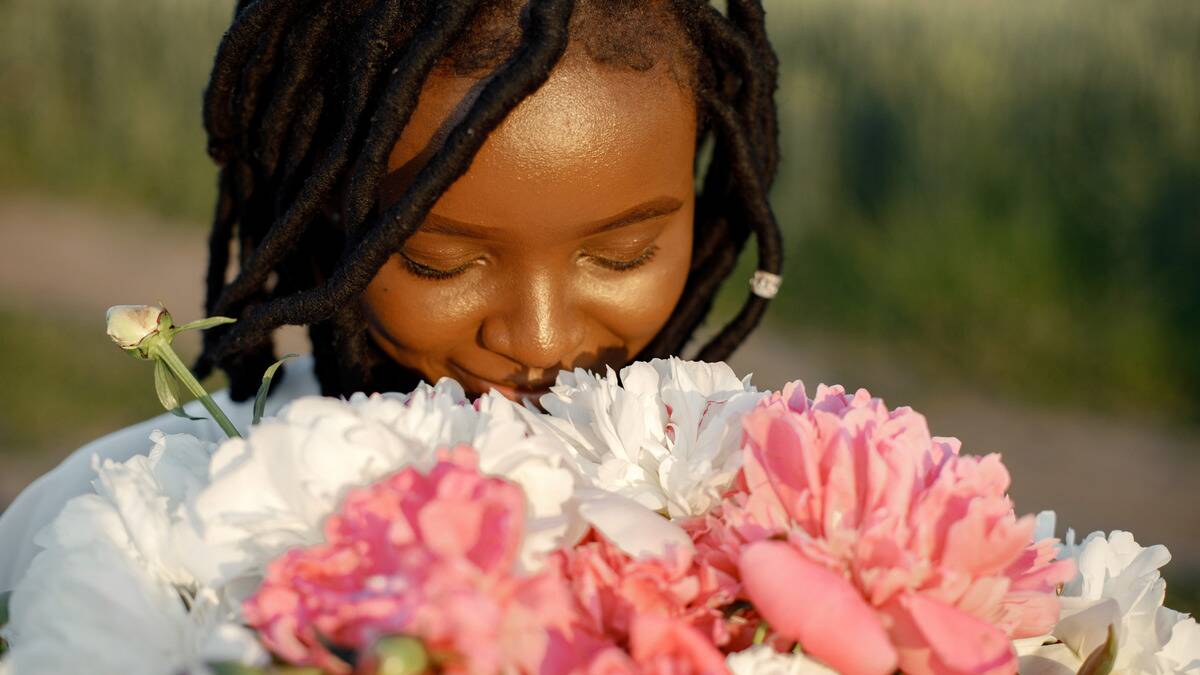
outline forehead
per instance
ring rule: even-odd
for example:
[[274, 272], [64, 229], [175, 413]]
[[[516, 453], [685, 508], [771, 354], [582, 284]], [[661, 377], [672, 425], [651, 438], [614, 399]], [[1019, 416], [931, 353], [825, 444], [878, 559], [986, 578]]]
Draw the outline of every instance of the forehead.
[[[488, 138], [467, 172], [442, 197], [432, 211], [444, 217], [492, 226], [585, 222], [609, 216], [664, 194], [682, 199], [690, 197], [696, 128], [694, 99], [662, 65], [645, 72], [596, 65], [587, 57], [571, 49], [541, 88], [521, 103]], [[406, 183], [437, 148], [443, 136], [468, 106], [483, 83], [478, 79], [435, 75], [425, 84], [416, 110], [391, 153], [383, 191], [384, 201], [396, 200]]]

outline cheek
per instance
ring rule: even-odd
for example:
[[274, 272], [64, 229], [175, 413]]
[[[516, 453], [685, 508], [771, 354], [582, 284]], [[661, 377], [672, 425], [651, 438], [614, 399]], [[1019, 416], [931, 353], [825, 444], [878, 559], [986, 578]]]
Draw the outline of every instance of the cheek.
[[426, 362], [453, 351], [463, 341], [473, 341], [479, 322], [480, 313], [486, 304], [486, 293], [476, 286], [420, 279], [403, 269], [403, 264], [394, 259], [384, 266], [369, 285], [362, 297], [363, 305], [371, 325], [397, 353], [392, 355], [410, 366], [422, 361]]
[[677, 225], [673, 225], [658, 241], [659, 248], [653, 261], [638, 271], [617, 275], [607, 283], [597, 285], [590, 293], [589, 314], [623, 342], [631, 355], [645, 347], [669, 320], [684, 290], [691, 261], [692, 233], [691, 217], [688, 213]]

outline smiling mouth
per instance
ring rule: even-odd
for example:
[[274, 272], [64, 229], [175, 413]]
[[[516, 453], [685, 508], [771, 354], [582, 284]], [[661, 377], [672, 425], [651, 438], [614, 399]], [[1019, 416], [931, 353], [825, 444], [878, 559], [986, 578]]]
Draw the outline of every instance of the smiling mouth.
[[458, 379], [465, 389], [476, 394], [483, 394], [490, 390], [494, 390], [509, 399], [519, 402], [525, 399], [531, 399], [535, 402], [543, 395], [548, 393], [553, 381], [526, 383], [516, 383], [492, 380], [478, 375], [455, 364], [454, 369], [457, 373]]

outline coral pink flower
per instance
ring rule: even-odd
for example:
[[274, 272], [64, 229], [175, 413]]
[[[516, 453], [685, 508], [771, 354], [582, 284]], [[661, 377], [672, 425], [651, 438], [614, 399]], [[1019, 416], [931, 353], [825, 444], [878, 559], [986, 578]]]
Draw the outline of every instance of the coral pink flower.
[[614, 645], [608, 645], [594, 652], [591, 658], [575, 668], [545, 672], [577, 673], [581, 675], [711, 675], [729, 673], [724, 656], [707, 637], [685, 622], [652, 614], [634, 617], [631, 634], [631, 648], [628, 652]]
[[478, 473], [475, 452], [465, 446], [442, 454], [439, 462], [427, 476], [408, 468], [346, 496], [340, 511], [326, 520], [326, 544], [290, 551], [271, 564], [259, 592], [243, 605], [246, 620], [276, 654], [294, 664], [315, 665], [333, 672], [348, 672], [349, 668], [326, 649], [324, 643], [361, 650], [383, 635], [405, 634], [420, 637], [432, 652], [445, 657], [444, 670], [477, 673], [501, 671], [538, 672], [556, 632], [574, 622], [572, 599], [565, 585], [552, 570], [529, 578], [513, 574], [523, 535], [525, 499], [519, 486]]
[[564, 639], [554, 643], [546, 662], [555, 666], [542, 672], [605, 674], [675, 674], [727, 672], [723, 655], [717, 646], [729, 644], [731, 636], [721, 609], [734, 601], [737, 584], [731, 577], [704, 564], [698, 564], [690, 547], [670, 547], [664, 556], [631, 557], [594, 530], [584, 541], [572, 549], [557, 551], [548, 562], [568, 584], [575, 598], [577, 621], [570, 631], [555, 635]]
[[556, 552], [552, 559], [562, 577], [567, 579], [578, 604], [582, 630], [624, 646], [637, 639], [634, 625], [641, 618], [650, 616], [674, 620], [691, 627], [711, 644], [724, 645], [730, 638], [721, 608], [734, 600], [737, 584], [731, 577], [707, 565], [697, 564], [692, 551], [678, 547], [671, 548], [666, 556], [633, 558], [599, 535], [594, 534], [575, 548]]
[[723, 673], [728, 671], [724, 655], [719, 652], [705, 635], [686, 622], [651, 614], [643, 614], [635, 618], [633, 625], [631, 654], [635, 662], [639, 664], [640, 672], [649, 675], [682, 675], [688, 673], [706, 674]]
[[959, 457], [957, 440], [931, 438], [923, 417], [907, 408], [891, 410], [861, 389], [851, 398], [841, 387], [819, 387], [815, 400], [809, 401], [801, 384], [793, 382], [745, 417], [744, 466], [737, 485], [717, 511], [687, 524], [702, 561], [741, 580], [744, 593], [777, 634], [800, 642], [805, 650], [846, 675], [892, 672], [898, 667], [907, 673], [1012, 673], [1017, 666], [1010, 639], [1045, 634], [1058, 618], [1054, 589], [1073, 575], [1071, 562], [1054, 562], [1054, 540], [1031, 543], [1034, 518], [1016, 518], [1006, 493], [1010, 478], [998, 456]]

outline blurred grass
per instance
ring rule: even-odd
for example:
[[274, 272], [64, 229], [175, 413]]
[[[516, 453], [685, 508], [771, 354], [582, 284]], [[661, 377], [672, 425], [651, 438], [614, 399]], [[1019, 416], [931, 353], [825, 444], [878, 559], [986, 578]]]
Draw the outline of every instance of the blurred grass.
[[[0, 371], [5, 373], [5, 386], [0, 389], [0, 449], [10, 457], [42, 455], [60, 456], [90, 440], [162, 412], [155, 398], [149, 364], [136, 362], [116, 348], [104, 335], [103, 326], [92, 320], [52, 317], [31, 312], [0, 309], [0, 342], [6, 346], [0, 352]], [[64, 411], [71, 411], [70, 424], [64, 424]]]
[[1187, 613], [1195, 617], [1200, 617], [1200, 576], [1193, 571], [1190, 575], [1182, 570], [1174, 569], [1169, 565], [1164, 571], [1164, 577], [1167, 581], [1167, 593], [1164, 605], [1176, 611]]
[[775, 40], [784, 66], [780, 94], [785, 163], [774, 199], [790, 252], [781, 313], [798, 326], [843, 330], [893, 345], [934, 366], [1038, 401], [1077, 404], [1200, 420], [1200, 38], [1200, 2], [1059, 0], [1041, 2], [926, 0], [781, 0], [774, 2]]
[[9, 191], [30, 190], [94, 202], [147, 207], [165, 215], [199, 224], [208, 220], [215, 194], [215, 170], [205, 155], [206, 140], [201, 125], [202, 94], [217, 43], [232, 14], [230, 0], [154, 0], [148, 3], [111, 0], [0, 0], [0, 91], [6, 92], [0, 107], [0, 184]]
[[[1018, 397], [1195, 422], [1200, 418], [1200, 87], [1200, 3], [1165, 0], [908, 0], [767, 0], [773, 36], [783, 64], [780, 98], [785, 163], [773, 197], [788, 243], [787, 281], [774, 311], [776, 323], [879, 342], [904, 358]], [[140, 206], [202, 226], [211, 211], [214, 171], [204, 154], [199, 102], [216, 43], [228, 20], [231, 1], [5, 0], [0, 3], [0, 87], [11, 94], [0, 107], [0, 188]]]

